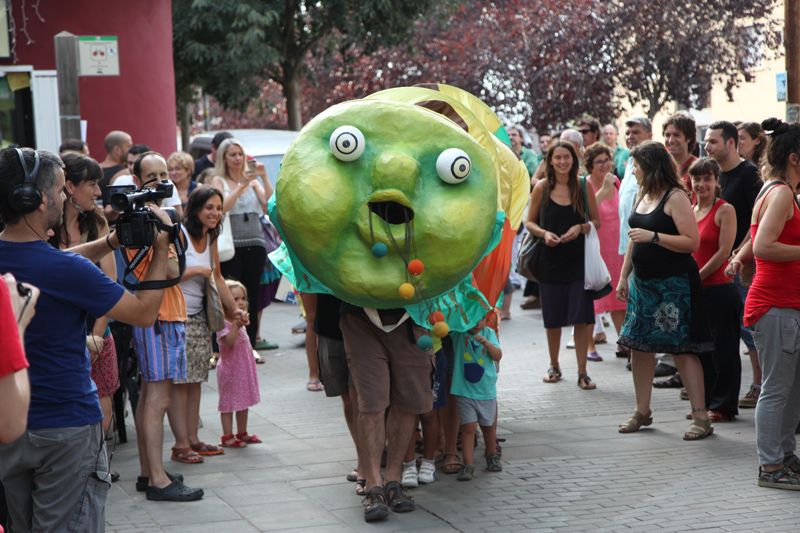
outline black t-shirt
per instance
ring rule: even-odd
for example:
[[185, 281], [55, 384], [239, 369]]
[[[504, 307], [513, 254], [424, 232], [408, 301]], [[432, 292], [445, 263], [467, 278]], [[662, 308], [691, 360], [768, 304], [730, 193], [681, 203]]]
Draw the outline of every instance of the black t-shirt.
[[743, 160], [738, 166], [731, 170], [720, 174], [720, 185], [723, 199], [734, 207], [737, 220], [737, 229], [734, 248], [739, 246], [749, 230], [752, 212], [755, 200], [763, 184], [759, 177], [757, 167], [749, 161]]
[[194, 170], [192, 176], [192, 178], [196, 179], [198, 175], [206, 169], [214, 167], [214, 163], [210, 161], [207, 155], [205, 155], [194, 161]]
[[342, 340], [342, 334], [339, 325], [342, 301], [334, 296], [326, 294], [317, 294], [316, 318], [313, 327], [316, 334], [333, 339]]

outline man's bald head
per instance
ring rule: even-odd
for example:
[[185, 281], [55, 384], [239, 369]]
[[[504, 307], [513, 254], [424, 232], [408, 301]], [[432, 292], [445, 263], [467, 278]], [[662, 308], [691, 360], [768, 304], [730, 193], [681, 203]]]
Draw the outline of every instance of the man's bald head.
[[104, 147], [108, 155], [120, 164], [125, 164], [128, 150], [132, 143], [132, 138], [128, 133], [120, 130], [115, 130], [108, 133], [104, 140]]

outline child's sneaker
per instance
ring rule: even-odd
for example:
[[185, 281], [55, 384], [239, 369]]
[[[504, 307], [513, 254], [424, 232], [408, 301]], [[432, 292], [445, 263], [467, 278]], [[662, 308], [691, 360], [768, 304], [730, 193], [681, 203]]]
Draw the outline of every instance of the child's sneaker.
[[414, 488], [418, 487], [418, 474], [416, 464], [416, 460], [411, 460], [403, 463], [403, 469], [401, 481], [401, 485], [405, 488]]
[[462, 481], [469, 481], [473, 479], [474, 475], [474, 465], [463, 465], [458, 473], [457, 480]]
[[422, 484], [429, 484], [435, 482], [435, 461], [433, 460], [422, 459], [418, 475], [418, 482]]
[[500, 472], [503, 470], [502, 465], [500, 461], [500, 454], [496, 453], [492, 454], [487, 454], [486, 457], [487, 471], [492, 472]]

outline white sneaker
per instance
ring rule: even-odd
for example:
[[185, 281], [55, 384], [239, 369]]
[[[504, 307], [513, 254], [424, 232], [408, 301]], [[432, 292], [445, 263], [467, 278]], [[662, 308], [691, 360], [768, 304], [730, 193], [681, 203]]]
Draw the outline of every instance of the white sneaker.
[[429, 484], [435, 482], [435, 460], [430, 460], [422, 459], [422, 461], [419, 469], [418, 478], [419, 483], [424, 484]]
[[574, 349], [575, 347], [575, 342], [574, 337], [573, 335], [567, 343], [566, 346], [567, 349]]
[[402, 474], [401, 485], [405, 488], [414, 488], [418, 487], [418, 474], [416, 464], [416, 460], [411, 460], [411, 461], [403, 463], [403, 470]]

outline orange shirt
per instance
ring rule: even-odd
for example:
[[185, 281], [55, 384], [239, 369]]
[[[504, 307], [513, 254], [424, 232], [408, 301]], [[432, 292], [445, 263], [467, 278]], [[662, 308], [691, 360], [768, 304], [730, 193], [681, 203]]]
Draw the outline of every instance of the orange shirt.
[[[159, 321], [175, 322], [186, 322], [187, 315], [185, 299], [179, 284], [163, 289], [164, 295], [159, 309], [158, 318]], [[134, 270], [134, 274], [141, 280], [145, 277], [152, 258], [153, 251], [152, 248]], [[135, 256], [138, 250], [126, 250], [129, 260]], [[168, 258], [176, 258], [174, 248], [171, 244], [169, 251]]]

